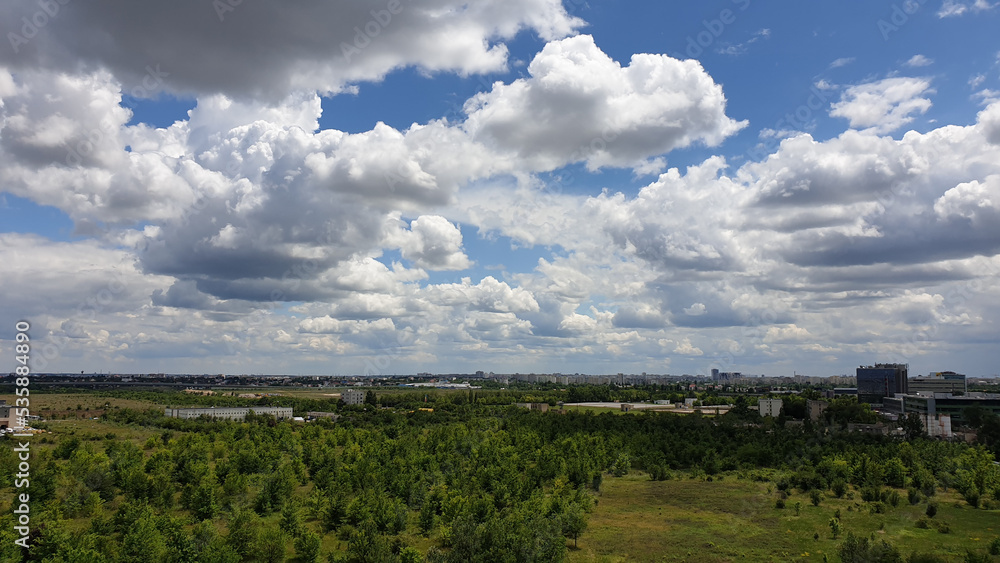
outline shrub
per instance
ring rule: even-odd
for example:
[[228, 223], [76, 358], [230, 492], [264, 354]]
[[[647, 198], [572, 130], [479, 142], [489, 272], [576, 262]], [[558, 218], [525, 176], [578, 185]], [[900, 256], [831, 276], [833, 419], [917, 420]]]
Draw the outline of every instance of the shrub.
[[910, 488], [908, 491], [908, 501], [910, 505], [915, 505], [919, 503], [921, 499], [920, 492], [915, 488]]
[[625, 453], [620, 453], [618, 457], [615, 461], [611, 469], [611, 473], [616, 477], [622, 477], [628, 474], [628, 473], [631, 468], [631, 461], [629, 456]]
[[992, 555], [1000, 555], [1000, 537], [996, 537], [990, 544], [989, 547], [989, 553]]
[[356, 529], [350, 524], [340, 526], [337, 535], [338, 539], [345, 541], [350, 541], [356, 533]]
[[775, 503], [775, 508], [780, 509], [784, 509], [785, 507], [785, 500], [778, 498]]
[[650, 479], [656, 481], [666, 481], [671, 479], [672, 475], [668, 468], [661, 464], [652, 465], [649, 469]]
[[902, 563], [903, 559], [898, 549], [884, 540], [877, 541], [862, 537], [858, 537], [849, 533], [839, 549], [841, 560], [845, 563], [865, 563], [869, 562]]
[[927, 529], [931, 526], [929, 526], [929, 521], [926, 517], [921, 517], [921, 518], [917, 520], [916, 524], [915, 524], [917, 528], [923, 529]]
[[399, 554], [399, 561], [402, 563], [419, 563], [425, 560], [422, 555], [419, 550], [413, 547], [404, 547]]
[[894, 507], [898, 507], [901, 498], [898, 491], [893, 490], [888, 496], [888, 501], [890, 505]]
[[822, 500], [822, 495], [819, 489], [813, 489], [810, 494], [810, 500], [814, 506], [819, 506]]
[[842, 498], [847, 491], [847, 482], [843, 479], [835, 479], [831, 487], [832, 491], [837, 498]]
[[862, 500], [866, 502], [872, 502], [879, 501], [881, 497], [881, 492], [879, 488], [871, 485], [867, 485], [861, 488], [860, 492]]
[[992, 557], [985, 553], [974, 552], [971, 550], [967, 550], [964, 560], [965, 563], [992, 563]]
[[929, 503], [925, 512], [927, 517], [932, 518], [937, 514], [937, 503]]
[[977, 508], [979, 507], [981, 495], [977, 488], [971, 487], [965, 491], [963, 495], [966, 501], [970, 505]]
[[947, 563], [946, 560], [936, 555], [930, 554], [924, 554], [915, 552], [908, 558], [907, 563]]

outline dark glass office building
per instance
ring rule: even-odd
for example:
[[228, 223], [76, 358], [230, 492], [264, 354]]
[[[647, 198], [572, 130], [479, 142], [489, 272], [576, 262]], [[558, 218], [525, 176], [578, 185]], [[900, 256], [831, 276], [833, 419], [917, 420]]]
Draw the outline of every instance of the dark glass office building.
[[884, 397], [892, 397], [895, 393], [908, 393], [908, 364], [876, 364], [872, 366], [860, 366], [857, 370], [858, 401], [871, 404], [881, 404]]

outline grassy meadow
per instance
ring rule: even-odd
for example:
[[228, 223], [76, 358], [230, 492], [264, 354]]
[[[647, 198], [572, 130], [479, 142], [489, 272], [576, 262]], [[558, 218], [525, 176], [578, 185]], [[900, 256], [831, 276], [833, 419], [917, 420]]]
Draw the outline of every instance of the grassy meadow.
[[[963, 561], [967, 547], [985, 548], [1000, 532], [1000, 510], [972, 509], [953, 492], [938, 492], [932, 500], [938, 504], [938, 512], [927, 529], [917, 528], [917, 523], [925, 514], [927, 501], [912, 506], [907, 502], [905, 489], [898, 507], [887, 507], [886, 514], [870, 514], [861, 500], [837, 499], [826, 493], [818, 506], [813, 506], [808, 495], [791, 492], [784, 509], [774, 508], [779, 495], [772, 484], [738, 479], [732, 475], [710, 481], [685, 477], [666, 481], [651, 481], [645, 474], [634, 473], [622, 478], [606, 477], [586, 531], [578, 539], [578, 548], [569, 547], [569, 562], [678, 561], [718, 562], [741, 561], [825, 561], [840, 561], [836, 551], [847, 532], [884, 539], [900, 548], [905, 557], [914, 551], [934, 553], [951, 561]], [[837, 540], [832, 539], [829, 521], [839, 508], [843, 530]], [[940, 533], [933, 524], [948, 524], [949, 533]], [[793, 505], [800, 503], [798, 514]]]

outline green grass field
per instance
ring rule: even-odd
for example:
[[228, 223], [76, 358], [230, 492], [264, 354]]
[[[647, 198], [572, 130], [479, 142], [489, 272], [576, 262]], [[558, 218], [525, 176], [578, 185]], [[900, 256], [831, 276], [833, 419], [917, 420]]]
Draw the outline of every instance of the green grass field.
[[[578, 541], [578, 549], [569, 549], [569, 562], [677, 561], [721, 562], [738, 561], [823, 561], [824, 554], [832, 561], [838, 561], [837, 549], [847, 532], [884, 539], [897, 546], [906, 557], [913, 551], [932, 552], [953, 561], [961, 561], [967, 548], [983, 550], [1000, 534], [1000, 511], [973, 510], [953, 493], [938, 493], [934, 499], [940, 507], [934, 521], [948, 523], [951, 531], [945, 535], [932, 527], [925, 529], [916, 528], [916, 521], [925, 514], [926, 502], [910, 507], [903, 490], [901, 504], [883, 514], [870, 514], [860, 500], [836, 499], [827, 492], [818, 507], [812, 505], [808, 496], [794, 492], [786, 501], [786, 509], [776, 509], [777, 491], [769, 492], [769, 484], [740, 480], [732, 476], [711, 482], [687, 478], [658, 482], [650, 481], [646, 475], [634, 473], [623, 478], [605, 478], [598, 505], [591, 515], [588, 528]], [[842, 536], [833, 541], [828, 523], [838, 508], [841, 512]], [[796, 502], [801, 503], [798, 516], [794, 508]]]

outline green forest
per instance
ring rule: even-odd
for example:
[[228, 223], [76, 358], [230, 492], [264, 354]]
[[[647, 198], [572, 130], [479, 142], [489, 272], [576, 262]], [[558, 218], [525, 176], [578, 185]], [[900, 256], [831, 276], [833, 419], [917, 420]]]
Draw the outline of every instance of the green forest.
[[[550, 402], [622, 394], [670, 397], [671, 389], [628, 390], [582, 387], [566, 391], [541, 389], [370, 393], [365, 405], [348, 407], [332, 399], [283, 397], [250, 400], [224, 396], [201, 397], [162, 391], [130, 391], [33, 394], [35, 405], [61, 398], [78, 404], [50, 414], [38, 426], [50, 432], [31, 437], [31, 549], [14, 544], [17, 457], [11, 444], [0, 448], [0, 561], [97, 562], [496, 562], [686, 560], [713, 561], [1000, 561], [1000, 472], [990, 438], [997, 417], [975, 412], [984, 445], [927, 439], [914, 430], [900, 438], [845, 431], [847, 422], [872, 422], [878, 415], [849, 398], [834, 401], [823, 420], [802, 422], [795, 399], [777, 419], [762, 419], [740, 398], [730, 413], [719, 417], [662, 413], [531, 411], [512, 405], [518, 401]], [[337, 412], [339, 419], [301, 423], [251, 415], [244, 422], [165, 418], [163, 405], [291, 405], [298, 417], [309, 411]], [[698, 536], [697, 518], [763, 527], [755, 533], [723, 532], [714, 541]], [[646, 533], [672, 547], [665, 551], [641, 538]], [[632, 520], [637, 524], [613, 533], [615, 524]]]

